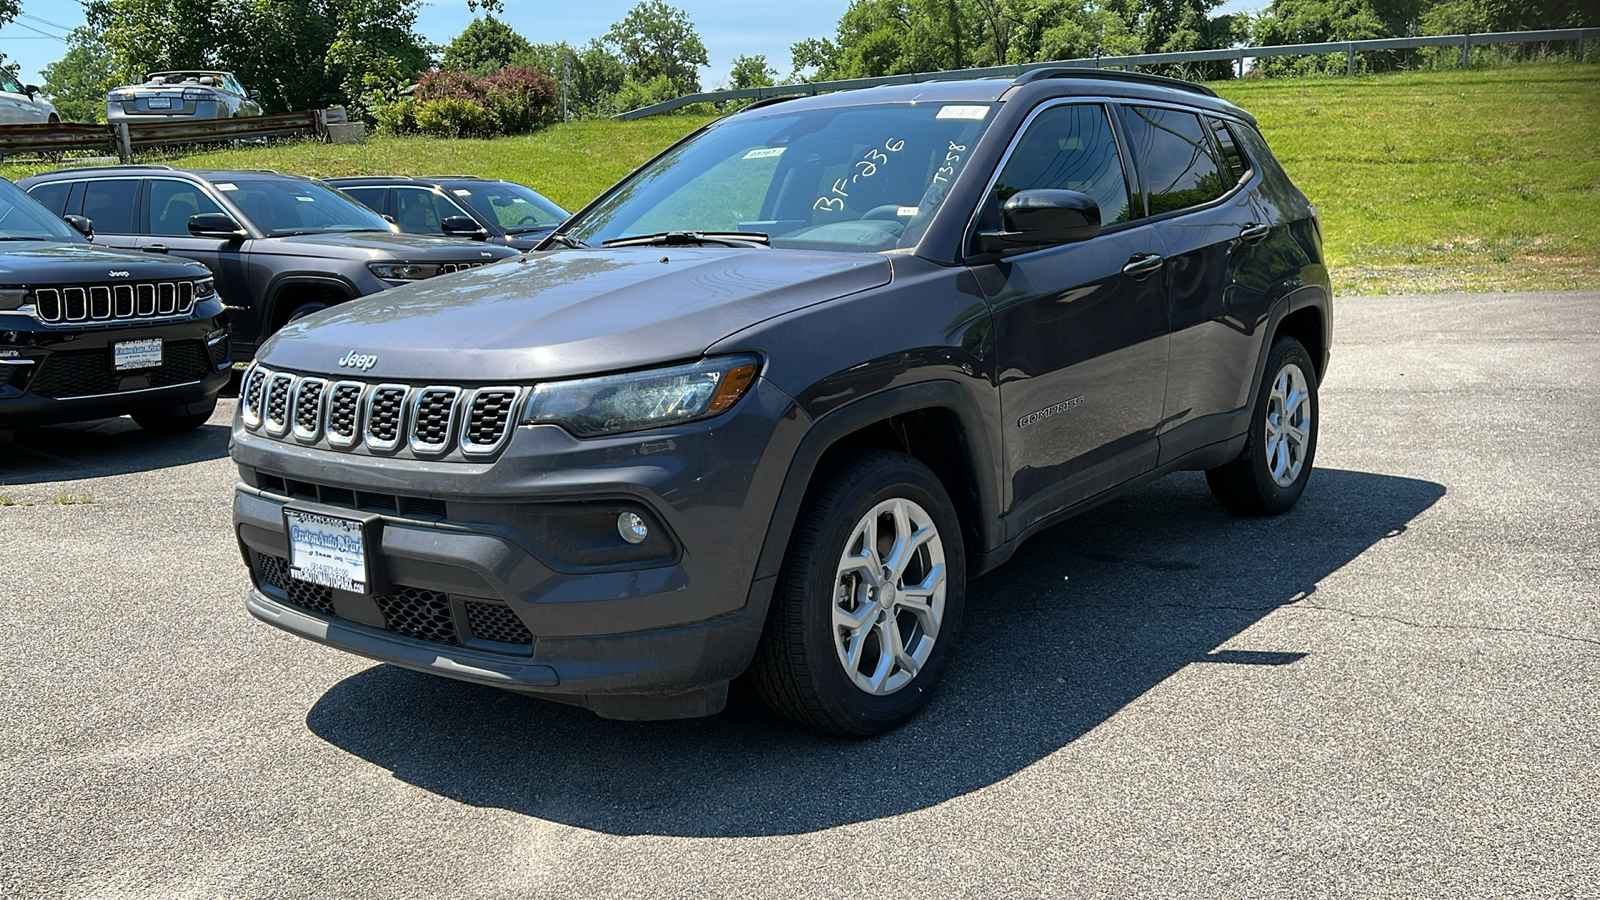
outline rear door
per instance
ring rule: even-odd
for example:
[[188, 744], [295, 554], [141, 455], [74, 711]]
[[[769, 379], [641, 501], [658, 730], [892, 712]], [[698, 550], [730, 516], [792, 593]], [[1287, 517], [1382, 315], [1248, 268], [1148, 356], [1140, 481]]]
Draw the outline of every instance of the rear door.
[[1108, 107], [1101, 103], [1061, 102], [1035, 111], [1008, 152], [978, 216], [979, 229], [998, 227], [1000, 205], [1018, 191], [1033, 188], [1068, 189], [1088, 194], [1099, 202], [1103, 233], [1089, 240], [1005, 256], [993, 263], [974, 267], [992, 307], [1005, 448], [1012, 487], [1012, 506], [1020, 527], [1150, 469], [1156, 461], [1156, 436], [1167, 379], [1167, 314], [1160, 259], [1162, 243], [1154, 228], [1144, 223], [1129, 187], [1130, 179]]
[[251, 302], [247, 263], [250, 239], [232, 240], [192, 236], [187, 228], [190, 218], [198, 214], [215, 213], [231, 215], [199, 184], [184, 179], [154, 177], [149, 179], [139, 247], [144, 252], [169, 254], [201, 262], [212, 271], [220, 298], [229, 306], [231, 328], [236, 338], [248, 343], [254, 341], [260, 333], [259, 312]]

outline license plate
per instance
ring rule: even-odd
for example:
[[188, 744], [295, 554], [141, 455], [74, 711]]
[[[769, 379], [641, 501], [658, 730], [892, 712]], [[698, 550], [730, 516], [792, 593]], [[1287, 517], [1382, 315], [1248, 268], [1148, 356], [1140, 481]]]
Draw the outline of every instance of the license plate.
[[286, 508], [284, 514], [289, 539], [290, 573], [294, 578], [324, 586], [357, 593], [370, 593], [370, 578], [363, 521]]
[[163, 97], [157, 97], [148, 99], [148, 108], [153, 109], [170, 109], [172, 105], [171, 98]]
[[118, 371], [159, 367], [163, 360], [163, 346], [160, 337], [113, 343], [114, 367]]

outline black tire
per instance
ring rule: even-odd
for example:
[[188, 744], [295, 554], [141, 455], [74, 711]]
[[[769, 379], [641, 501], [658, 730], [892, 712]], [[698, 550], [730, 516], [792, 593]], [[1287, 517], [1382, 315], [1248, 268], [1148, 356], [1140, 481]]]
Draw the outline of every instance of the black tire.
[[323, 301], [311, 301], [300, 305], [294, 308], [285, 319], [283, 324], [286, 325], [317, 312], [329, 308], [330, 304]]
[[[960, 524], [945, 488], [927, 467], [903, 453], [870, 450], [824, 472], [810, 490], [797, 522], [750, 674], [757, 691], [775, 711], [801, 726], [840, 736], [867, 737], [893, 729], [910, 719], [925, 705], [946, 666], [959, 628], [965, 593], [965, 561]], [[905, 582], [921, 577], [919, 585], [938, 584], [932, 562], [943, 552], [943, 608], [931, 633], [923, 624], [934, 621], [899, 606], [892, 590], [882, 606], [863, 578], [838, 572], [853, 536], [875, 508], [894, 499], [909, 500], [907, 523], [932, 526], [934, 537], [921, 545], [890, 587], [906, 588]], [[886, 642], [881, 636], [891, 631], [916, 653], [926, 653], [914, 672], [892, 662], [878, 694], [857, 684], [856, 678], [872, 678], [859, 669], [872, 658], [881, 661]], [[859, 662], [854, 676], [846, 665], [844, 645], [836, 635], [848, 632], [833, 623], [837, 591], [853, 584], [841, 601], [880, 623], [861, 627], [855, 644]], [[894, 520], [887, 511], [873, 521]]]
[[215, 410], [216, 401], [215, 397], [202, 413], [179, 414], [170, 409], [149, 410], [131, 414], [134, 421], [144, 430], [159, 434], [176, 434], [191, 431], [205, 425]]
[[[1285, 336], [1276, 339], [1272, 345], [1252, 415], [1245, 444], [1239, 455], [1228, 464], [1206, 471], [1207, 482], [1215, 498], [1225, 507], [1235, 512], [1250, 515], [1276, 515], [1289, 511], [1302, 495], [1312, 472], [1319, 429], [1320, 404], [1317, 393], [1317, 373], [1310, 356], [1297, 339]], [[1294, 369], [1303, 381], [1305, 394], [1303, 423], [1306, 429], [1298, 471], [1286, 463], [1278, 476], [1273, 467], [1288, 453], [1293, 458], [1292, 441], [1285, 439], [1274, 454], [1269, 434], [1269, 416], [1278, 411], [1275, 387], [1282, 377], [1294, 382]], [[1294, 419], [1299, 420], [1300, 405], [1296, 403]]]

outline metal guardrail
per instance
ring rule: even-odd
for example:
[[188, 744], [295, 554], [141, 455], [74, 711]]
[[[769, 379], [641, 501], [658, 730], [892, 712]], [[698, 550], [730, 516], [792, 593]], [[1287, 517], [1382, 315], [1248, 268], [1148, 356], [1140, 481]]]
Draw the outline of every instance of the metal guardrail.
[[329, 126], [344, 123], [344, 110], [309, 110], [305, 111], [238, 118], [185, 121], [164, 120], [143, 122], [125, 120], [99, 125], [67, 123], [0, 126], [0, 156], [28, 152], [48, 153], [75, 150], [101, 150], [117, 156], [124, 163], [131, 161], [136, 150], [160, 146], [290, 136], [312, 136], [328, 140]]
[[1600, 27], [1412, 37], [1258, 47], [1244, 47], [1052, 61], [855, 79], [694, 93], [618, 114], [615, 119], [630, 120], [664, 113], [693, 103], [798, 96], [876, 86], [993, 77], [1015, 77], [1029, 70], [1052, 67], [1129, 68], [1136, 66], [1209, 61], [1237, 61], [1242, 71], [1247, 58], [1347, 53], [1347, 72], [1354, 74], [1359, 52], [1430, 47], [1462, 47], [1462, 68], [1470, 67], [1470, 51], [1473, 44], [1538, 43], [1556, 41], [1576, 41], [1580, 60], [1585, 40], [1600, 38]]

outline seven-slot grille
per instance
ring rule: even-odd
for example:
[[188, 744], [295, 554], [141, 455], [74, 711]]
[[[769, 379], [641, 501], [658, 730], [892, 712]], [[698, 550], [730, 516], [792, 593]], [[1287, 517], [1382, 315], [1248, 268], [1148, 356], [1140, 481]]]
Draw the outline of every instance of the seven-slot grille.
[[488, 264], [479, 262], [469, 262], [467, 263], [447, 263], [439, 265], [438, 274], [448, 274], [460, 271], [481, 267]]
[[241, 417], [246, 428], [279, 439], [291, 436], [304, 443], [322, 443], [333, 449], [347, 450], [361, 446], [370, 452], [387, 453], [408, 449], [412, 455], [438, 457], [456, 450], [469, 458], [486, 457], [499, 451], [510, 435], [522, 390], [512, 385], [469, 388], [447, 385], [414, 386], [400, 383], [370, 383], [352, 380], [332, 382], [320, 377], [271, 371], [254, 364], [243, 377], [240, 394]]
[[190, 315], [196, 300], [193, 281], [34, 288], [33, 295], [36, 313], [43, 322], [54, 324], [151, 319]]

